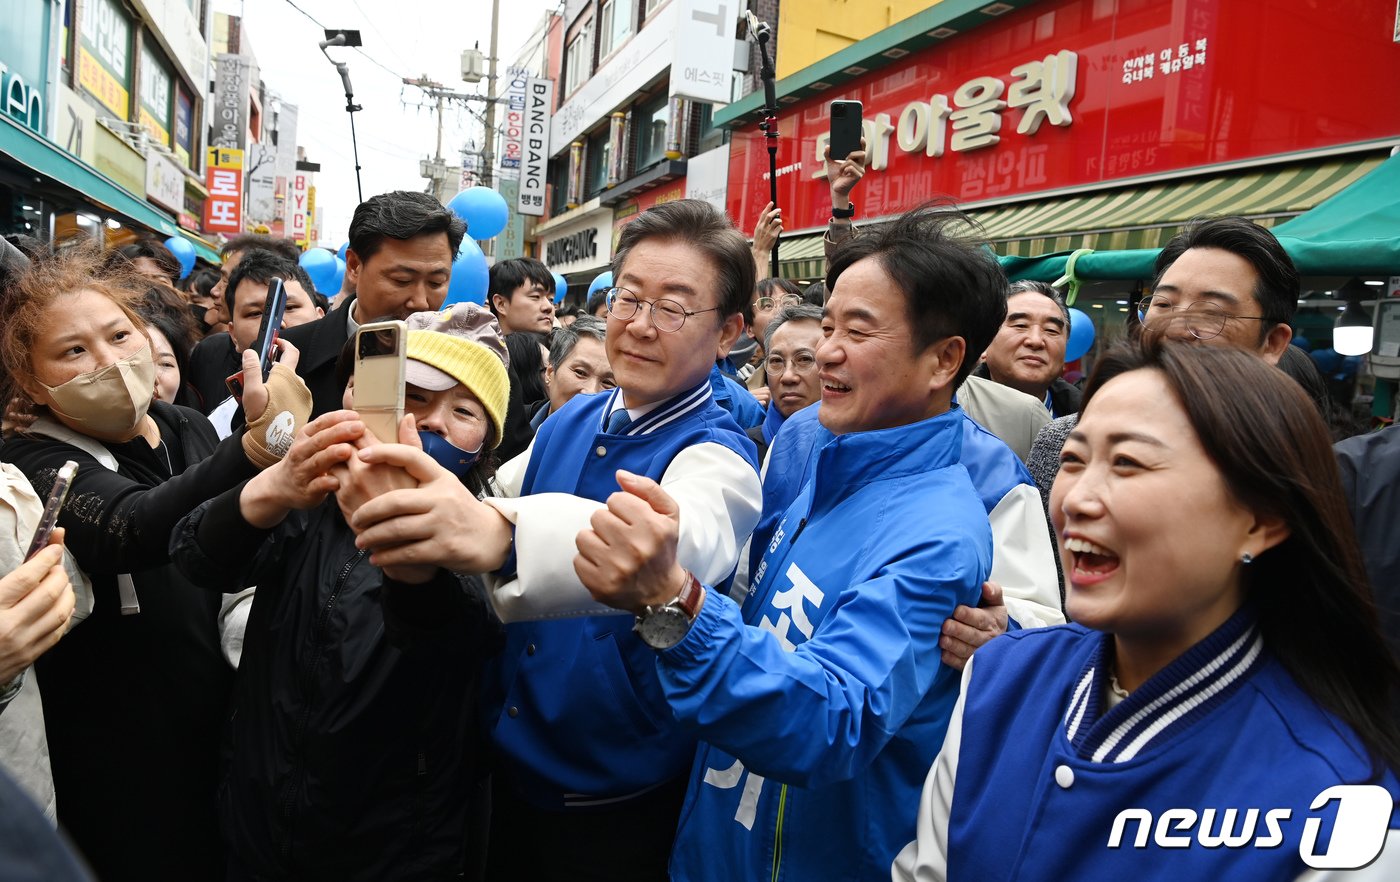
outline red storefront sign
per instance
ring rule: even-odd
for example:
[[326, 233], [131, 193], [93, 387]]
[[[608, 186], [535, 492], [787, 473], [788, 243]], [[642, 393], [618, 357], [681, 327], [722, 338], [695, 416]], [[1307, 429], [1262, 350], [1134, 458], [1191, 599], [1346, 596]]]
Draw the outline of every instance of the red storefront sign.
[[[779, 110], [778, 196], [788, 230], [818, 227], [829, 218], [830, 203], [820, 155], [828, 137], [830, 100], [855, 99], [863, 101], [869, 170], [854, 195], [858, 219], [893, 215], [943, 195], [964, 204], [995, 203], [1011, 197], [1400, 136], [1400, 90], [1388, 86], [1400, 77], [1400, 45], [1392, 42], [1393, 10], [1368, 0], [1345, 0], [1324, 4], [1303, 0], [1280, 0], [1268, 8], [1214, 0], [1117, 0], [1052, 0], [1009, 13], [894, 64]], [[732, 136], [728, 211], [744, 230], [751, 230], [769, 196], [769, 161], [762, 133], [751, 123]]]
[[243, 168], [243, 151], [235, 148], [209, 148], [206, 172], [206, 185], [208, 196], [204, 203], [203, 226], [206, 233], [238, 234], [242, 232], [243, 189], [244, 185]]

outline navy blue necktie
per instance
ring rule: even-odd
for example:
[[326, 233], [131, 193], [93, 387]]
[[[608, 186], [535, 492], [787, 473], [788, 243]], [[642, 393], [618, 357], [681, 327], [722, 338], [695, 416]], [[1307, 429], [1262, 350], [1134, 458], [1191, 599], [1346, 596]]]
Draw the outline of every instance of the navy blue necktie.
[[626, 408], [618, 408], [609, 416], [606, 427], [606, 433], [610, 435], [622, 435], [632, 422], [632, 420]]

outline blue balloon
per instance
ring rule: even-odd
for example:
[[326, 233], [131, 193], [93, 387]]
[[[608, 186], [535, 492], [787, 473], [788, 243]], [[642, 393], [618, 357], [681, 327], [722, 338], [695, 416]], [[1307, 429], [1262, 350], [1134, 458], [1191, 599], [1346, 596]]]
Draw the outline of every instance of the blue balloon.
[[1072, 308], [1068, 310], [1071, 318], [1070, 325], [1070, 331], [1066, 346], [1065, 361], [1070, 362], [1080, 359], [1092, 348], [1096, 334], [1094, 325], [1090, 316], [1079, 309]]
[[196, 259], [196, 252], [193, 244], [181, 236], [175, 236], [167, 239], [164, 243], [166, 247], [178, 260], [181, 268], [180, 279], [187, 277], [193, 269]]
[[562, 302], [566, 295], [568, 290], [568, 283], [564, 276], [558, 273], [552, 273], [555, 283], [555, 295], [554, 299], [556, 303]]
[[484, 240], [493, 238], [501, 233], [508, 223], [509, 213], [507, 205], [503, 197], [493, 189], [483, 186], [475, 186], [459, 192], [448, 204], [448, 208], [466, 222], [468, 229], [468, 236], [475, 240]]
[[592, 297], [593, 294], [599, 290], [613, 287], [613, 273], [610, 271], [606, 271], [595, 278], [590, 284], [588, 291], [588, 297]]
[[464, 302], [469, 303], [484, 304], [489, 283], [489, 269], [484, 255], [473, 239], [464, 238], [457, 257], [454, 261], [448, 287], [448, 294], [442, 306]]
[[342, 244], [336, 252], [336, 256], [343, 261], [346, 259], [346, 255], [349, 245], [348, 240], [346, 243]]
[[312, 248], [302, 254], [299, 263], [311, 279], [317, 291], [331, 298], [339, 293], [340, 285], [336, 278], [337, 268], [337, 259], [333, 253], [324, 248]]
[[339, 257], [335, 257], [336, 267], [333, 275], [328, 281], [334, 286], [329, 290], [321, 292], [329, 298], [337, 295], [342, 288], [346, 267], [345, 261]]

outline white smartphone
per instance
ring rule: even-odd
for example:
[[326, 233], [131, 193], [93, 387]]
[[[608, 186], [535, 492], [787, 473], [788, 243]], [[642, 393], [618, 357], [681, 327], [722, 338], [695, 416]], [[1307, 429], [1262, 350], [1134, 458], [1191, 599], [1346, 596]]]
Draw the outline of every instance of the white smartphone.
[[407, 328], [404, 321], [394, 320], [366, 324], [359, 327], [356, 335], [353, 404], [361, 419], [379, 441], [389, 443], [397, 442], [397, 428], [404, 415]]

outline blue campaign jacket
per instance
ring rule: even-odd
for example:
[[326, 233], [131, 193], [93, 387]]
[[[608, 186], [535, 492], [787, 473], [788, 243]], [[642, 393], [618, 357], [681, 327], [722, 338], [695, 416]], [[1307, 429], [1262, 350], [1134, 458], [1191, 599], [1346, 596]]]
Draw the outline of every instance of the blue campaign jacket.
[[[1112, 636], [1071, 625], [1025, 631], [986, 644], [976, 654], [966, 690], [948, 830], [948, 879], [1002, 880], [1132, 879], [1173, 881], [1186, 879], [1293, 880], [1306, 870], [1299, 851], [1308, 817], [1324, 819], [1311, 854], [1325, 854], [1338, 805], [1310, 812], [1311, 801], [1332, 784], [1369, 783], [1372, 765], [1354, 732], [1305, 693], [1267, 648], [1247, 607], [1106, 712], [1106, 667], [1112, 656]], [[1189, 810], [1191, 816], [1162, 824], [1160, 820], [1168, 809]], [[1378, 781], [1395, 798], [1400, 791], [1393, 773]], [[1224, 834], [1239, 840], [1231, 845], [1214, 841]], [[1266, 841], [1275, 827], [1283, 842]]]
[[[781, 517], [810, 476], [815, 463], [815, 454], [835, 436], [819, 422], [819, 402], [794, 413], [783, 422], [769, 450], [763, 485], [763, 509], [750, 546], [750, 572], [755, 571]], [[962, 433], [960, 462], [966, 469], [986, 511], [989, 515], [1010, 491], [1019, 485], [1036, 486], [1022, 462], [1010, 448], [955, 405], [953, 411], [961, 415]], [[1019, 625], [1011, 619], [1008, 626], [1015, 630]]]
[[[484, 691], [488, 726], [507, 775], [526, 799], [543, 809], [589, 808], [630, 796], [683, 774], [694, 751], [694, 738], [676, 728], [655, 675], [654, 652], [632, 633], [633, 617], [614, 615], [507, 624], [506, 645]], [[745, 458], [756, 469], [754, 445], [711, 397], [708, 380], [635, 421], [622, 435], [604, 435], [603, 425], [616, 393], [578, 396], [544, 421], [536, 435], [520, 495], [558, 491], [602, 502], [619, 489], [614, 472], [622, 468], [660, 481], [677, 452], [702, 443], [718, 443]], [[559, 552], [574, 555], [572, 546]]]
[[975, 603], [992, 561], [988, 520], [964, 467], [959, 464], [963, 416], [956, 410], [912, 425], [833, 438], [817, 454], [815, 473], [780, 520], [757, 570], [742, 613], [729, 598], [711, 590], [688, 637], [656, 660], [662, 683], [676, 717], [703, 740], [696, 756], [671, 863], [672, 879], [865, 879], [888, 875], [891, 858], [912, 835], [919, 787], [939, 746], [958, 691], [958, 673], [941, 664], [937, 641], [943, 621], [959, 603]]
[[763, 408], [751, 392], [736, 379], [721, 371], [717, 365], [711, 371], [709, 381], [714, 399], [719, 406], [729, 412], [740, 426], [746, 430], [762, 424], [766, 415]]

